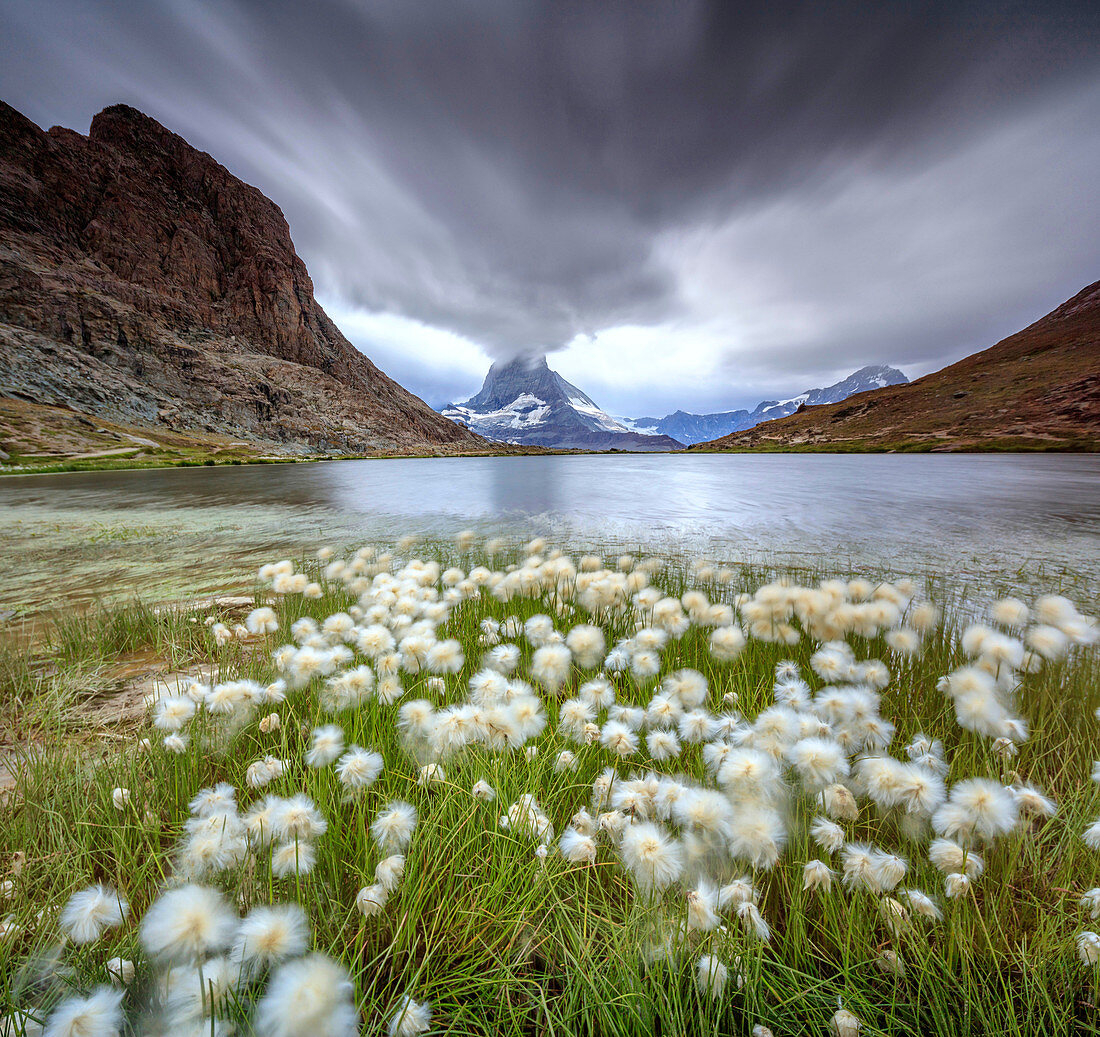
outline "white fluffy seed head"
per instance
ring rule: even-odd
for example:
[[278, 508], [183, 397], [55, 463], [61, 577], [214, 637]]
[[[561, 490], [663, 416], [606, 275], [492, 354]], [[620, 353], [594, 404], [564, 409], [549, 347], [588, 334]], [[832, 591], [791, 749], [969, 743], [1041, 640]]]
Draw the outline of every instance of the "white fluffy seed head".
[[664, 889], [678, 878], [683, 868], [683, 855], [681, 846], [656, 825], [649, 823], [631, 825], [624, 831], [621, 844], [622, 859], [641, 891], [646, 893]]
[[394, 1014], [389, 1021], [388, 1030], [389, 1037], [415, 1037], [426, 1032], [431, 1027], [431, 1012], [430, 1005], [426, 1002], [417, 1002], [407, 995], [403, 995]]
[[64, 907], [60, 919], [60, 929], [73, 944], [81, 945], [93, 942], [109, 929], [121, 926], [128, 915], [129, 907], [127, 900], [111, 888], [103, 885], [93, 885], [74, 894]]
[[63, 1001], [55, 1008], [46, 1021], [45, 1028], [34, 1029], [36, 1024], [28, 1020], [25, 1028], [11, 1029], [10, 1034], [41, 1032], [46, 1037], [116, 1037], [121, 1031], [123, 1023], [122, 999], [125, 995], [125, 989], [99, 985], [89, 996], [76, 996]]
[[321, 953], [314, 953], [279, 966], [272, 974], [264, 994], [257, 1005], [255, 1019], [256, 1037], [347, 1037], [358, 1032], [358, 1017], [354, 1003], [354, 989], [349, 975], [344, 967]]
[[265, 906], [255, 907], [241, 922], [235, 937], [230, 958], [248, 973], [272, 967], [304, 953], [308, 947], [310, 934], [309, 925], [305, 912], [299, 904], [283, 904], [269, 907]]
[[402, 801], [395, 801], [388, 804], [376, 817], [371, 826], [371, 834], [381, 849], [388, 852], [403, 852], [410, 843], [417, 821], [416, 810], [412, 805]]
[[697, 961], [696, 974], [696, 982], [698, 991], [713, 1000], [717, 1000], [721, 998], [726, 988], [729, 976], [728, 967], [724, 964], [714, 955], [704, 955]]
[[164, 892], [146, 912], [142, 920], [140, 934], [141, 943], [149, 957], [159, 962], [197, 962], [209, 954], [228, 947], [236, 931], [238, 919], [218, 890], [196, 885], [188, 885]]

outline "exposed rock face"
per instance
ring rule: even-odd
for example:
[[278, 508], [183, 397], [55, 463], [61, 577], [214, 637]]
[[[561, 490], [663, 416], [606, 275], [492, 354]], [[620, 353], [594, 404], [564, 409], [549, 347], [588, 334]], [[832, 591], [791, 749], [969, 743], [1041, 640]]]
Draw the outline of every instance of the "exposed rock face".
[[0, 393], [130, 423], [202, 430], [305, 449], [359, 452], [463, 451], [485, 448], [481, 438], [445, 419], [385, 375], [344, 338], [314, 299], [311, 279], [291, 242], [288, 225], [277, 205], [155, 121], [126, 105], [110, 106], [94, 118], [88, 137], [60, 127], [46, 132], [0, 101]]
[[855, 395], [840, 403], [807, 408], [787, 417], [704, 444], [705, 449], [785, 448], [898, 449], [952, 450], [1000, 448], [1027, 449], [1100, 450], [1100, 282], [1096, 282], [1033, 324], [985, 350], [906, 385], [891, 386]]
[[570, 449], [646, 451], [667, 451], [681, 448], [683, 444], [665, 435], [643, 435], [631, 430], [599, 408], [591, 398], [548, 367], [545, 357], [516, 359], [492, 365], [479, 392], [464, 403], [445, 405], [443, 413], [494, 441]]

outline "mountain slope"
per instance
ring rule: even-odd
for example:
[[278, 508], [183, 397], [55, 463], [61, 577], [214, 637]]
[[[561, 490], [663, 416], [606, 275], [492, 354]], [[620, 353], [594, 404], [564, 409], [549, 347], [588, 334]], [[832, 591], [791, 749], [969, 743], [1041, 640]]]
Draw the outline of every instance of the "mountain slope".
[[1100, 280], [1025, 329], [976, 354], [906, 385], [888, 387], [856, 395], [841, 403], [807, 408], [789, 417], [699, 445], [704, 449], [786, 448], [849, 449], [1100, 449]]
[[486, 448], [478, 437], [448, 421], [385, 375], [345, 339], [314, 299], [311, 278], [293, 248], [286, 220], [275, 203], [158, 123], [132, 108], [116, 104], [95, 116], [88, 137], [60, 127], [46, 132], [0, 101], [0, 393], [32, 403], [63, 407], [133, 426], [204, 432], [287, 446], [295, 450], [447, 452]]
[[516, 359], [492, 365], [479, 392], [465, 402], [448, 404], [441, 410], [444, 415], [469, 427], [485, 438], [497, 441], [561, 448], [599, 450], [664, 451], [682, 448], [683, 444], [665, 435], [644, 435], [633, 432], [599, 408], [591, 398], [548, 367], [545, 357]]
[[630, 426], [640, 431], [662, 433], [688, 444], [694, 444], [751, 428], [761, 423], [793, 414], [801, 405], [817, 405], [842, 401], [852, 395], [880, 387], [905, 383], [909, 380], [900, 370], [884, 365], [876, 365], [862, 368], [842, 380], [828, 387], [807, 390], [798, 396], [784, 401], [769, 400], [761, 402], [753, 411], [743, 410], [704, 414], [692, 414], [681, 410], [661, 418], [633, 418]]

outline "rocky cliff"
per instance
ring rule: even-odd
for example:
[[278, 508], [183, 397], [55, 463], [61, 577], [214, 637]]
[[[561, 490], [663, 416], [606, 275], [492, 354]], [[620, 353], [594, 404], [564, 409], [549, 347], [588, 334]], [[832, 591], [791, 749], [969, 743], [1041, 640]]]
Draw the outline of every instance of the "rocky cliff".
[[742, 449], [943, 450], [1024, 449], [1100, 450], [1100, 282], [1096, 282], [1033, 324], [989, 348], [908, 384], [879, 388], [827, 406], [808, 406], [793, 415], [700, 445], [700, 449]]
[[307, 451], [385, 452], [455, 452], [486, 448], [481, 438], [441, 416], [388, 377], [346, 340], [314, 299], [312, 281], [293, 247], [287, 222], [277, 204], [149, 117], [120, 104], [96, 115], [87, 136], [59, 127], [45, 132], [0, 101], [0, 394], [133, 425], [215, 433]]

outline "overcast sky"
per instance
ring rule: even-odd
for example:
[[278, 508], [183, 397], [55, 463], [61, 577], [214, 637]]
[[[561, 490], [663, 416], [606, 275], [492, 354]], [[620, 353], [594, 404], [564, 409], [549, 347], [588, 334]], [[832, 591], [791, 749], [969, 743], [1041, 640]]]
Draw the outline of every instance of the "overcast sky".
[[553, 366], [615, 414], [726, 409], [828, 383], [867, 363], [890, 362], [914, 377], [978, 350], [1037, 318], [1100, 275], [1100, 2], [736, 3], [546, 0], [227, 0], [223, 2], [6, 0], [0, 9], [0, 96], [42, 126], [61, 124], [86, 132], [93, 113], [116, 101], [137, 106], [209, 153], [282, 206], [322, 304], [353, 343], [432, 405], [476, 392], [491, 359], [546, 351]]

